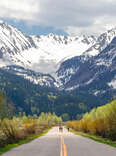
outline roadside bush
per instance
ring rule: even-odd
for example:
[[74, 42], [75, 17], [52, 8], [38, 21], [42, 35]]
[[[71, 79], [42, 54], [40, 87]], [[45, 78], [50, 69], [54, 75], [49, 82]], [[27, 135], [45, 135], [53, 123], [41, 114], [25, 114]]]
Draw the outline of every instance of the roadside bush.
[[59, 117], [54, 114], [56, 113], [50, 114], [52, 113], [42, 113], [39, 117], [35, 116], [26, 116], [24, 112], [24, 115], [19, 117], [14, 117], [11, 119], [3, 118], [5, 119], [0, 119], [0, 147], [2, 147], [8, 144], [15, 143], [19, 141], [35, 135], [41, 133], [46, 129], [51, 128], [51, 127], [56, 125], [62, 121], [63, 120]]
[[38, 122], [35, 120], [27, 120], [27, 122], [23, 123], [22, 127], [24, 131], [25, 135], [30, 135], [37, 134], [37, 132]]
[[90, 113], [86, 113], [83, 117], [83, 119], [79, 121], [71, 121], [67, 122], [67, 125], [72, 128], [79, 131], [92, 134], [93, 135], [97, 135], [101, 136], [105, 138], [108, 138], [112, 140], [116, 140], [116, 100], [115, 100], [110, 103], [105, 105], [92, 110], [91, 111]]

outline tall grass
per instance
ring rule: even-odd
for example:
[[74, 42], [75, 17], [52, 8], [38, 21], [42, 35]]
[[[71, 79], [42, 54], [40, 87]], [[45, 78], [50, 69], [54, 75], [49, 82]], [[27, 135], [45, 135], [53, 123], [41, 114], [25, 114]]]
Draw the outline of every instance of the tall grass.
[[8, 119], [6, 118], [2, 120], [0, 120], [0, 147], [3, 147], [9, 144], [15, 143], [21, 140], [23, 140], [29, 137], [31, 137], [38, 134], [42, 133], [45, 129], [51, 128], [52, 126], [57, 124], [57, 123], [62, 121], [60, 117], [58, 117], [54, 114], [47, 113], [47, 114], [42, 113], [39, 117], [29, 116], [28, 117], [25, 115], [22, 117], [13, 117], [12, 119]]

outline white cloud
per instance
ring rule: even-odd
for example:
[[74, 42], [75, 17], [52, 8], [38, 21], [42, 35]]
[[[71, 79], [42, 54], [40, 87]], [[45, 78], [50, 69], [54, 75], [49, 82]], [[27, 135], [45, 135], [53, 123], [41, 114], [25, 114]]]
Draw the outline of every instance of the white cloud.
[[0, 1], [0, 17], [3, 18], [10, 18], [16, 20], [32, 20], [32, 21], [36, 19], [35, 17], [36, 17], [40, 10], [38, 3], [38, 1], [34, 0], [3, 0], [5, 1]]
[[0, 2], [0, 17], [3, 18], [11, 18], [15, 20], [25, 20], [30, 23], [33, 24], [47, 26], [51, 26], [56, 28], [65, 30], [68, 33], [72, 35], [76, 34], [83, 34], [86, 32], [89, 34], [93, 33], [97, 34], [103, 32], [106, 28], [108, 25], [112, 26], [116, 25], [115, 18], [116, 5], [116, 1], [114, 0], [63, 0], [5, 0]]
[[110, 16], [102, 16], [104, 17], [100, 17], [96, 19], [95, 20], [91, 25], [84, 27], [78, 27], [74, 26], [76, 27], [71, 26], [67, 27], [65, 31], [70, 35], [73, 36], [86, 34], [87, 35], [99, 35], [105, 31], [109, 30], [115, 27], [116, 27], [116, 23], [113, 17], [112, 19]]

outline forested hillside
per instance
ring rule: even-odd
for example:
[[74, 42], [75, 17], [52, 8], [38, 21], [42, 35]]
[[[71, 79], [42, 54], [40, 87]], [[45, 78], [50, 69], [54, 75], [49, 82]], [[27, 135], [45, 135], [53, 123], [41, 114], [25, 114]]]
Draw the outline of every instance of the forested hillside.
[[88, 93], [83, 93], [71, 94], [71, 92], [60, 91], [53, 88], [46, 87], [42, 87], [31, 82], [19, 76], [12, 74], [1, 69], [0, 72], [0, 88], [8, 98], [14, 106], [14, 110], [16, 114], [25, 112], [27, 114], [31, 114], [29, 115], [35, 114], [39, 115], [42, 112], [54, 112], [58, 115], [63, 115], [61, 114], [67, 113], [68, 117], [71, 119], [75, 119], [78, 117], [80, 118], [79, 114], [85, 113], [94, 107], [104, 104], [104, 102], [96, 97], [97, 96], [86, 94]]

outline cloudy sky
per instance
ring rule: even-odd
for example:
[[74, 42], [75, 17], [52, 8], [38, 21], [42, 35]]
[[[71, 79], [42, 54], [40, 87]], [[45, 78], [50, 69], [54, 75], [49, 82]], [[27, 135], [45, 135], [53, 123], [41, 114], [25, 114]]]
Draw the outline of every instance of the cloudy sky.
[[46, 34], [51, 33], [69, 35], [79, 35], [86, 34], [90, 35], [91, 34], [95, 34], [97, 35], [111, 28], [116, 26], [116, 0], [0, 0], [0, 19], [9, 23], [26, 33], [29, 34]]

